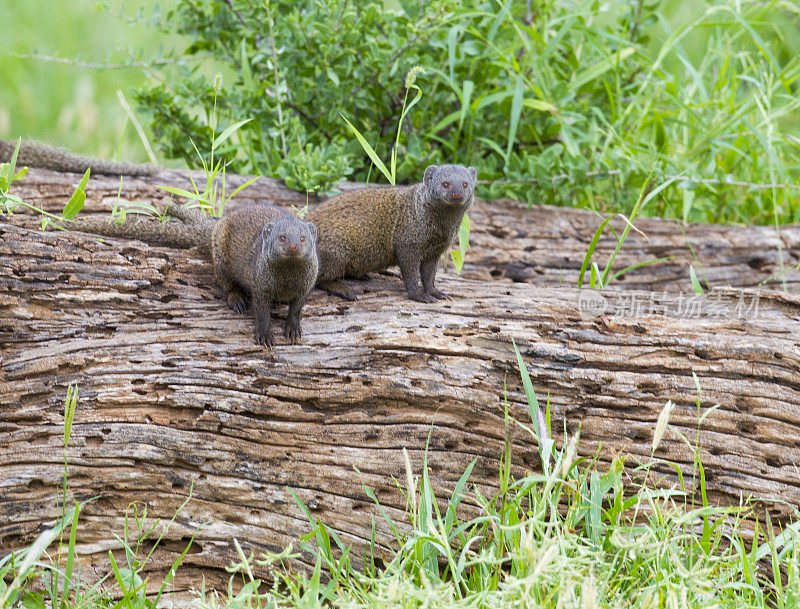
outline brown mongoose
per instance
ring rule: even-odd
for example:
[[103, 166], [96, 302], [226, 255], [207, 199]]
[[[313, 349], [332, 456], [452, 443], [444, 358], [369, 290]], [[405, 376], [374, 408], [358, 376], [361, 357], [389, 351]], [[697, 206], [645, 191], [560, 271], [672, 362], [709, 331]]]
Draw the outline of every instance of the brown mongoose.
[[317, 283], [320, 288], [349, 300], [355, 300], [355, 295], [349, 287], [338, 280], [344, 277], [362, 277], [367, 273], [398, 265], [409, 297], [415, 301], [432, 302], [448, 296], [434, 287], [437, 263], [454, 239], [464, 215], [472, 204], [477, 175], [476, 168], [449, 164], [427, 166], [422, 183], [404, 187], [372, 187], [341, 194], [322, 203], [310, 212], [307, 219], [318, 227], [317, 247], [320, 259], [320, 270]]
[[[98, 159], [92, 157], [76, 154], [63, 149], [32, 141], [22, 141], [17, 160], [17, 165], [41, 168], [64, 172], [84, 173], [88, 167], [93, 174], [140, 176], [145, 175], [153, 175], [159, 171], [158, 167], [152, 165], [123, 163]], [[0, 140], [0, 162], [9, 162], [18, 142], [4, 141]]]
[[[249, 205], [233, 211], [217, 220], [203, 219], [197, 211], [183, 208], [190, 223], [141, 222], [133, 224], [115, 224], [103, 220], [85, 219], [72, 221], [70, 229], [109, 236], [134, 238], [150, 243], [186, 248], [197, 246], [211, 253], [215, 278], [227, 295], [227, 303], [235, 311], [242, 313], [247, 309], [247, 297], [251, 299], [256, 323], [255, 334], [256, 341], [269, 347], [274, 345], [269, 323], [273, 303], [288, 302], [289, 308], [284, 334], [295, 345], [301, 337], [300, 314], [307, 295], [315, 285], [318, 269], [318, 256], [316, 250], [317, 229], [313, 224], [303, 221], [276, 207], [267, 205]], [[169, 213], [177, 217], [182, 213], [170, 207]]]

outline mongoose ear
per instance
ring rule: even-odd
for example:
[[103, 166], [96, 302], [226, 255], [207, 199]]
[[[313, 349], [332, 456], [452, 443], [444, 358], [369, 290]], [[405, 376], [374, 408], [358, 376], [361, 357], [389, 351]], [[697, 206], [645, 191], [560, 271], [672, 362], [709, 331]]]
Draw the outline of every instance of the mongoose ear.
[[317, 228], [316, 225], [310, 222], [306, 223], [315, 241], [317, 240], [318, 234]]
[[423, 182], [425, 185], [429, 185], [433, 178], [434, 174], [439, 167], [436, 165], [431, 165], [425, 168]]
[[468, 170], [474, 182], [478, 181], [477, 180], [477, 169], [474, 167], [469, 167]]

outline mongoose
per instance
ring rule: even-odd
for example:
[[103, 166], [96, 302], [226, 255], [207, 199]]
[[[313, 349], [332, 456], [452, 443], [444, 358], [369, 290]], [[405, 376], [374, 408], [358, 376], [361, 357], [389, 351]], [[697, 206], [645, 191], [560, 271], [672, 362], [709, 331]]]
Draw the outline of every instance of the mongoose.
[[[145, 175], [152, 175], [158, 172], [159, 168], [152, 165], [123, 163], [103, 160], [70, 152], [63, 149], [32, 141], [23, 141], [20, 146], [17, 162], [18, 166], [27, 166], [54, 170], [64, 172], [84, 173], [88, 167], [93, 174], [140, 176]], [[9, 162], [18, 142], [4, 141], [0, 140], [0, 162]]]
[[117, 224], [91, 219], [72, 221], [71, 229], [109, 236], [135, 238], [150, 243], [186, 248], [197, 246], [210, 252], [216, 280], [226, 293], [228, 306], [240, 314], [246, 310], [248, 296], [251, 300], [255, 319], [255, 338], [258, 343], [271, 347], [273, 343], [270, 314], [273, 303], [288, 302], [289, 308], [284, 334], [295, 345], [301, 337], [300, 314], [307, 295], [314, 286], [318, 270], [318, 256], [316, 250], [317, 228], [312, 224], [298, 219], [277, 207], [266, 205], [250, 205], [238, 209], [217, 220], [203, 218], [198, 211], [179, 206], [168, 210], [172, 216], [189, 220], [188, 224], [180, 223], [141, 222], [134, 224]]
[[308, 219], [318, 227], [317, 247], [320, 259], [320, 270], [317, 283], [319, 288], [349, 300], [356, 300], [350, 288], [338, 280], [344, 277], [361, 277], [367, 273], [398, 265], [409, 299], [422, 302], [432, 302], [448, 296], [434, 286], [437, 264], [441, 256], [452, 243], [464, 216], [472, 203], [477, 174], [476, 168], [447, 164], [425, 168], [423, 182], [406, 187], [374, 187], [343, 193], [320, 204], [308, 214]]

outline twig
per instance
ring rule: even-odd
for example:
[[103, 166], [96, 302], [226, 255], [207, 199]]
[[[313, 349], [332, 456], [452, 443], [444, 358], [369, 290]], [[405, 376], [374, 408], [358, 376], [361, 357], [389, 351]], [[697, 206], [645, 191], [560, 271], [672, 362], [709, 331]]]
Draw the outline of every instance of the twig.
[[179, 58], [154, 60], [149, 62], [142, 62], [138, 61], [126, 63], [116, 64], [89, 63], [61, 57], [36, 54], [10, 53], [9, 56], [20, 59], [32, 59], [64, 64], [82, 68], [101, 69], [149, 68], [155, 66], [177, 63], [184, 58]]
[[272, 13], [268, 2], [266, 5], [270, 39], [269, 39], [271, 50], [274, 77], [275, 79], [275, 86], [276, 106], [278, 117], [278, 123], [280, 126], [281, 150], [284, 157], [288, 155], [285, 132], [282, 102], [280, 92], [281, 83], [278, 69], [278, 65]]

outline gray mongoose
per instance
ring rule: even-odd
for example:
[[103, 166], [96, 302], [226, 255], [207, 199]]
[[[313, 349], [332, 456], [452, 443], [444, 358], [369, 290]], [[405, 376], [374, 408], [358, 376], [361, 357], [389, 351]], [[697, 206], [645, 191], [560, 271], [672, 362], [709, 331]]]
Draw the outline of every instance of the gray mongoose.
[[353, 291], [338, 279], [345, 277], [362, 277], [367, 273], [398, 265], [409, 297], [415, 301], [432, 302], [448, 296], [433, 286], [437, 265], [441, 256], [453, 242], [464, 215], [472, 204], [477, 175], [476, 168], [449, 164], [427, 166], [422, 183], [401, 187], [372, 187], [341, 194], [322, 203], [310, 212], [307, 219], [317, 225], [318, 232], [317, 247], [320, 259], [320, 271], [317, 284], [321, 289], [350, 300], [356, 300]]
[[[22, 141], [17, 161], [17, 166], [27, 166], [47, 169], [64, 172], [84, 173], [88, 167], [93, 174], [140, 176], [144, 175], [153, 175], [159, 171], [158, 167], [152, 165], [123, 163], [99, 159], [73, 153], [63, 149], [32, 141]], [[0, 162], [9, 162], [15, 149], [17, 141], [0, 141]]]
[[190, 223], [141, 222], [133, 224], [115, 224], [104, 220], [84, 219], [72, 221], [70, 229], [108, 236], [134, 238], [150, 243], [186, 248], [198, 246], [211, 254], [216, 281], [226, 292], [228, 306], [240, 314], [247, 309], [247, 298], [251, 298], [255, 321], [255, 338], [258, 343], [271, 347], [273, 342], [270, 326], [272, 304], [288, 301], [289, 307], [284, 334], [295, 345], [301, 337], [300, 314], [307, 295], [314, 286], [318, 271], [318, 256], [316, 250], [317, 229], [313, 224], [303, 221], [276, 207], [267, 205], [249, 205], [233, 211], [218, 220], [203, 218], [200, 212], [178, 206], [167, 211], [175, 217], [188, 219]]

